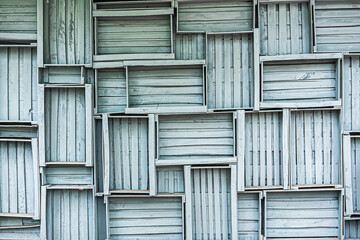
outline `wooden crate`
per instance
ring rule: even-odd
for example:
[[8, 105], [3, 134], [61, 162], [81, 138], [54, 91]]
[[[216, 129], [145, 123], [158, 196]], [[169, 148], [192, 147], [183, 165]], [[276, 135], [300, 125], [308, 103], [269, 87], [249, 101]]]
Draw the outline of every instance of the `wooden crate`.
[[[184, 239], [183, 234], [183, 210], [182, 197], [160, 197], [138, 196], [127, 196], [121, 197], [117, 196], [105, 196], [106, 206], [107, 239], [115, 239], [113, 240], [135, 238], [140, 240], [157, 239]], [[154, 216], [154, 218], [147, 218], [150, 216]]]
[[341, 78], [340, 61], [342, 54], [326, 54], [318, 55], [304, 54], [302, 55], [270, 56], [260, 57], [261, 65], [261, 94], [260, 107], [267, 108], [310, 107], [337, 106], [341, 106], [340, 88]]
[[349, 240], [353, 240], [360, 239], [360, 219], [356, 218], [357, 219], [346, 219], [345, 222], [345, 239]]
[[265, 223], [265, 235], [266, 239], [302, 239], [306, 238], [319, 239], [341, 239], [342, 231], [342, 190], [317, 190], [315, 191], [282, 191], [266, 192], [265, 199], [264, 219]]
[[337, 1], [315, 0], [315, 5], [312, 6], [314, 13], [314, 23], [315, 41], [314, 52], [360, 52], [360, 43], [358, 40], [360, 36], [360, 31], [358, 26], [360, 23], [360, 4], [356, 1]]
[[37, 88], [37, 57], [36, 48], [0, 47], [0, 54], [0, 119], [2, 121], [38, 121], [38, 108], [37, 101], [38, 103]]
[[236, 1], [232, 0], [226, 0], [221, 2], [208, 0], [200, 2], [181, 0], [177, 0], [177, 11], [176, 28], [177, 32], [191, 33], [194, 32], [241, 32], [252, 31], [254, 27], [254, 8], [253, 1], [247, 0]]
[[185, 34], [179, 33], [181, 34], [176, 34], [174, 37], [175, 59], [178, 60], [202, 60], [206, 59], [206, 34], [202, 33], [195, 33]]
[[56, 167], [49, 167], [43, 168], [42, 173], [42, 185], [93, 185], [93, 170], [94, 169], [81, 166], [79, 167], [73, 166], [75, 167], [58, 167], [54, 166]]
[[185, 189], [184, 188], [184, 168], [181, 166], [176, 166], [172, 167], [159, 167], [156, 169], [157, 173], [157, 192], [160, 194], [175, 194], [184, 193]]
[[39, 226], [31, 226], [29, 227], [23, 227], [25, 228], [19, 227], [14, 227], [6, 229], [0, 229], [0, 239], [12, 240], [16, 240], [23, 239], [23, 240], [27, 239], [36, 240], [40, 240], [40, 230]]
[[63, 65], [57, 66], [52, 66], [43, 68], [39, 68], [39, 84], [56, 84], [73, 85], [77, 85], [90, 84], [94, 83], [94, 71], [93, 71], [82, 66], [81, 67], [77, 66], [61, 66]]
[[268, 1], [260, 1], [259, 10], [260, 49], [260, 54], [266, 56], [293, 54], [304, 54], [311, 53], [312, 51], [311, 5], [309, 0], [299, 1], [283, 1], [279, 2], [273, 1]]
[[172, 16], [174, 11], [172, 1], [132, 2], [99, 2], [94, 4], [93, 15], [94, 19], [95, 49], [94, 62], [109, 61], [116, 61], [130, 59], [174, 59], [173, 48], [173, 23]]
[[44, 1], [39, 1], [38, 12], [38, 40], [39, 60], [38, 65], [41, 67], [48, 65], [84, 65], [91, 66], [92, 62], [92, 34], [91, 1], [83, 0], [71, 1], [73, 0], [53, 0], [48, 2]]

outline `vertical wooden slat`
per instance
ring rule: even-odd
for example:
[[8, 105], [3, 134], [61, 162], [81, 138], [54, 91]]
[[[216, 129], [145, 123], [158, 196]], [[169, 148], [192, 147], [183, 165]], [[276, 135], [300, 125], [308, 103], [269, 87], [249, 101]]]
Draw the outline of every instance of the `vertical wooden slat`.
[[185, 225], [186, 231], [186, 239], [194, 239], [192, 238], [193, 234], [192, 225], [193, 224], [192, 217], [192, 192], [191, 173], [191, 166], [187, 165], [185, 166], [184, 167], [184, 171], [185, 191], [185, 202], [186, 200], [185, 207], [185, 217], [186, 227]]
[[104, 177], [103, 175], [104, 181], [104, 194], [109, 196], [110, 192], [110, 156], [109, 137], [109, 127], [108, 114], [103, 114], [102, 117], [103, 145], [103, 149], [104, 169], [104, 173], [103, 171]]
[[238, 201], [237, 190], [237, 186], [236, 181], [237, 183], [236, 174], [237, 172], [236, 165], [231, 165], [231, 178], [230, 182], [231, 186], [230, 188], [230, 192], [231, 198], [230, 196], [231, 202], [230, 206], [231, 212], [231, 230], [232, 236], [231, 234], [232, 239], [238, 239], [238, 204], [237, 206]]
[[289, 156], [290, 145], [289, 147], [290, 141], [290, 109], [283, 109], [283, 116], [282, 135], [282, 141], [283, 145], [282, 154], [282, 168], [283, 172], [282, 177], [283, 175], [283, 183], [284, 189], [288, 189], [289, 187], [289, 158], [290, 154]]
[[149, 183], [150, 195], [155, 195], [157, 191], [156, 188], [156, 177], [155, 158], [155, 130], [156, 132], [155, 125], [155, 117], [153, 114], [149, 114], [148, 139], [148, 143], [149, 151], [148, 149], [149, 159]]
[[245, 137], [245, 111], [241, 110], [240, 110], [238, 111], [237, 112], [237, 129], [236, 127], [237, 133], [237, 151], [238, 155], [237, 164], [237, 172], [238, 176], [237, 181], [238, 191], [244, 191], [245, 189]]
[[85, 138], [86, 146], [86, 166], [93, 166], [93, 132], [94, 134], [93, 127], [94, 123], [93, 122], [93, 96], [92, 85], [90, 84], [85, 84], [85, 110], [86, 118], [85, 116], [86, 126], [86, 140]]

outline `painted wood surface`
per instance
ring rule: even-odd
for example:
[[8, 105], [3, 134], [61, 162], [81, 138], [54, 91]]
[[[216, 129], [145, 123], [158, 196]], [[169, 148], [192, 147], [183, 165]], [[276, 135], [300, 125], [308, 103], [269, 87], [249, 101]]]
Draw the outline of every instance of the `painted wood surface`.
[[359, 175], [360, 169], [360, 138], [354, 137], [355, 138], [351, 138], [351, 181], [352, 181], [351, 185], [352, 189], [352, 196], [353, 212], [355, 212], [360, 213], [360, 179]]
[[84, 0], [53, 0], [48, 2], [43, 1], [43, 9], [44, 9], [42, 22], [44, 26], [44, 34], [43, 38], [44, 44], [44, 64], [90, 64], [92, 56], [91, 23], [90, 1]]
[[119, 69], [100, 69], [96, 71], [96, 91], [97, 113], [109, 113], [124, 112], [127, 105], [126, 75], [125, 69], [117, 68]]
[[350, 131], [360, 131], [360, 120], [359, 122], [360, 114], [360, 56], [345, 56], [343, 64], [343, 125], [343, 130]]
[[360, 221], [358, 220], [348, 220], [346, 221], [345, 222], [345, 239], [351, 240], [360, 239]]
[[202, 65], [197, 65], [193, 66], [189, 65], [176, 67], [172, 66], [146, 67], [129, 67], [128, 72], [128, 90], [129, 108], [145, 108], [150, 107], [154, 108], [169, 107], [179, 107], [204, 106], [204, 92], [203, 69]]
[[244, 170], [245, 174], [245, 187], [258, 187], [279, 186], [283, 184], [282, 164], [282, 114], [279, 112], [267, 112], [263, 113], [257, 113], [245, 114], [245, 147], [244, 151], [245, 157], [245, 166]]
[[31, 142], [22, 142], [14, 140], [15, 141], [0, 141], [0, 200], [0, 216], [5, 213], [11, 213], [20, 217], [26, 217], [31, 218], [35, 216], [35, 204], [36, 206], [35, 197], [36, 192], [35, 190], [39, 184], [34, 176], [36, 175], [33, 156], [33, 152]]
[[38, 227], [32, 227], [30, 228], [16, 228], [4, 229], [0, 229], [0, 239], [3, 240], [40, 240], [40, 228]]
[[43, 183], [44, 185], [48, 184], [53, 185], [92, 185], [93, 183], [93, 171], [91, 168], [83, 167], [49, 167], [42, 170], [44, 171], [43, 176]]
[[9, 48], [3, 47], [0, 50], [0, 97], [0, 120], [21, 121], [37, 121], [37, 114], [38, 110], [37, 101], [37, 56], [35, 48], [17, 48], [13, 47]]
[[275, 239], [287, 238], [289, 239], [298, 238], [303, 239], [308, 237], [313, 238], [338, 238], [341, 234], [341, 202], [339, 194], [339, 191], [324, 191], [322, 192], [282, 192], [272, 193], [268, 192], [266, 196], [266, 201], [265, 212], [266, 216], [265, 221], [265, 234], [266, 238]]
[[358, 1], [335, 1], [315, 0], [315, 29], [316, 39], [315, 41], [316, 51], [321, 52], [360, 52], [360, 43], [359, 39], [360, 35], [360, 30], [359, 26], [360, 22], [360, 7]]
[[45, 91], [45, 120], [46, 154], [46, 162], [86, 162], [85, 153], [86, 148], [85, 145], [85, 140], [86, 136], [85, 127], [85, 92], [84, 88], [47, 88]]
[[148, 169], [149, 162], [148, 159], [148, 145], [147, 141], [148, 137], [148, 122], [146, 118], [109, 118], [109, 131], [110, 165], [110, 190], [149, 190]]
[[253, 28], [253, 5], [252, 1], [243, 0], [241, 1], [232, 1], [227, 0], [222, 2], [214, 1], [205, 1], [201, 2], [187, 1], [178, 1], [177, 24], [177, 30], [181, 32], [232, 32], [251, 31]]
[[274, 55], [296, 54], [311, 53], [311, 19], [309, 2], [300, 2], [294, 1], [292, 2], [265, 2], [260, 4], [259, 16], [260, 36], [260, 54], [269, 56]]
[[20, 0], [2, 0], [0, 10], [0, 41], [3, 43], [13, 43], [32, 42], [36, 42], [37, 24], [37, 1], [35, 0], [24, 1]]
[[184, 60], [201, 60], [206, 58], [206, 35], [204, 34], [199, 33], [196, 33], [192, 34], [176, 34], [175, 37], [175, 59]]
[[239, 240], [256, 240], [260, 238], [261, 232], [261, 202], [260, 198], [259, 193], [239, 193], [237, 198], [238, 204], [238, 209], [237, 207], [238, 215], [238, 234]]
[[313, 102], [335, 101], [339, 99], [338, 93], [339, 89], [338, 85], [339, 81], [337, 69], [337, 62], [333, 61], [326, 62], [294, 62], [271, 63], [267, 63], [263, 65], [262, 100], [263, 102], [272, 103], [290, 103]]
[[341, 131], [339, 111], [326, 111], [316, 110], [314, 111], [296, 111], [291, 113], [291, 121], [290, 134], [291, 138], [290, 143], [291, 167], [292, 185], [315, 184], [340, 184], [341, 164]]
[[95, 234], [94, 225], [94, 214], [93, 195], [91, 190], [79, 190], [74, 189], [70, 190], [47, 190], [46, 197], [46, 233], [47, 239], [94, 239]]
[[226, 160], [226, 158], [234, 156], [234, 131], [233, 114], [205, 114], [203, 115], [197, 115], [159, 116], [159, 122], [158, 126], [159, 130], [158, 136], [158, 144], [159, 148], [158, 157], [158, 163], [162, 160], [172, 160], [175, 162], [182, 159], [189, 160], [196, 165], [198, 159], [218, 158]]
[[224, 35], [208, 35], [207, 54], [207, 100], [208, 108], [216, 109], [245, 108], [254, 107], [254, 63], [253, 38], [252, 34], [226, 34]]
[[184, 172], [183, 167], [164, 167], [160, 168], [157, 168], [157, 189], [159, 194], [166, 193], [170, 194], [177, 193], [184, 193]]
[[232, 211], [230, 203], [230, 173], [229, 169], [192, 169], [192, 201], [191, 203], [193, 211], [192, 224], [193, 234], [192, 239], [231, 239], [231, 211]]
[[83, 84], [85, 80], [85, 72], [82, 68], [78, 67], [51, 67], [42, 69], [42, 73], [40, 81], [41, 83], [50, 84]]
[[[161, 239], [183, 239], [182, 203], [181, 198], [167, 198], [131, 197], [111, 197], [107, 199], [108, 223], [108, 239], [112, 239], [116, 240], [123, 239]], [[152, 215], [152, 219], [148, 217]]]

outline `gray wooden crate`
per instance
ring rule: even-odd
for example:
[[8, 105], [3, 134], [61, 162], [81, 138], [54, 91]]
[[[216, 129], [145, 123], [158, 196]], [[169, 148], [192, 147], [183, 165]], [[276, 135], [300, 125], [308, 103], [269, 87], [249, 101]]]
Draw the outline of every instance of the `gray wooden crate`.
[[177, 0], [177, 24], [176, 26], [177, 32], [184, 32], [188, 33], [193, 32], [239, 32], [252, 31], [254, 27], [254, 10], [253, 1], [246, 0], [236, 1], [230, 0], [220, 1], [222, 2], [208, 0], [200, 2]]
[[1, 0], [0, 25], [0, 45], [8, 45], [17, 44], [19, 45], [33, 43], [36, 45], [37, 37], [37, 0], [30, 0], [26, 1], [18, 0]]
[[13, 121], [37, 121], [38, 114], [37, 98], [38, 100], [37, 91], [37, 59], [36, 48], [0, 47], [0, 97], [0, 120], [2, 121], [6, 120]]
[[0, 217], [17, 217], [39, 219], [40, 217], [40, 190], [38, 152], [38, 142], [36, 138], [29, 139], [29, 138], [8, 138], [4, 139], [0, 139], [0, 193], [1, 191]]
[[39, 110], [40, 114], [39, 128], [40, 146], [40, 165], [44, 166], [48, 164], [79, 164], [88, 166], [92, 166], [93, 162], [93, 152], [92, 148], [93, 142], [93, 134], [92, 127], [93, 123], [92, 110], [92, 86], [88, 84], [76, 86], [62, 85], [45, 85], [39, 86], [39, 96], [41, 96], [40, 106]]
[[311, 53], [312, 51], [311, 5], [309, 0], [305, 0], [303, 1], [283, 1], [279, 2], [273, 1], [260, 1], [259, 12], [260, 44], [260, 54], [266, 56], [292, 54], [302, 54]]
[[65, 240], [73, 238], [95, 240], [94, 200], [92, 188], [81, 187], [83, 188], [71, 187], [58, 187], [60, 188], [42, 186], [41, 190], [42, 198], [41, 229], [41, 239], [54, 239], [56, 238]]
[[341, 239], [343, 219], [342, 216], [342, 197], [341, 190], [319, 190], [315, 191], [304, 191], [266, 192], [265, 199], [264, 219], [265, 223], [265, 235], [266, 239], [303, 239], [307, 238], [320, 239]]
[[192, 34], [176, 34], [174, 37], [175, 59], [178, 60], [202, 60], [206, 58], [206, 34], [202, 33], [194, 33]]
[[360, 21], [360, 4], [356, 1], [336, 1], [316, 0], [313, 7], [314, 15], [314, 19], [315, 45], [314, 50], [317, 52], [360, 52], [360, 43], [358, 40], [360, 36], [360, 31], [359, 27]]
[[360, 131], [360, 120], [359, 122], [360, 114], [360, 72], [359, 74], [360, 68], [360, 55], [345, 55], [343, 63], [343, 131]]
[[317, 55], [303, 54], [303, 56], [297, 55], [260, 57], [261, 66], [261, 96], [260, 107], [266, 108], [283, 107], [310, 107], [337, 106], [341, 106], [340, 88], [341, 78], [340, 61], [342, 54], [329, 54]]
[[43, 1], [39, 1], [38, 12], [38, 32], [39, 66], [48, 65], [86, 65], [91, 66], [92, 62], [92, 30], [91, 7], [91, 1], [85, 0], [79, 0], [75, 1], [69, 0], [54, 0], [49, 2]]
[[39, 84], [55, 84], [76, 85], [90, 84], [94, 83], [94, 71], [86, 68], [82, 66], [63, 66], [61, 65], [57, 66], [56, 65], [52, 66], [43, 68], [39, 68]]
[[6, 229], [0, 229], [0, 239], [3, 240], [40, 240], [40, 227], [38, 226], [33, 226], [24, 228], [19, 227], [19, 228], [14, 227]]
[[291, 114], [290, 133], [291, 183], [293, 187], [302, 187], [302, 185], [314, 186], [327, 185], [341, 187], [341, 168], [342, 164], [341, 157], [341, 135], [340, 114], [338, 110], [307, 110], [305, 111], [293, 111]]
[[[106, 202], [107, 230], [107, 239], [112, 239], [116, 240], [123, 239], [137, 239], [141, 240], [154, 239], [184, 239], [183, 234], [183, 206], [181, 197], [160, 197], [136, 196], [129, 196], [119, 197], [112, 196], [104, 198]], [[153, 216], [153, 218], [148, 218], [149, 216]]]
[[174, 59], [173, 48], [173, 30], [172, 32], [173, 23], [172, 16], [174, 11], [171, 1], [135, 2], [131, 3], [124, 1], [125, 2], [95, 3], [93, 11], [95, 32], [95, 52], [94, 61], [109, 61], [131, 59]]
[[235, 121], [232, 113], [218, 113], [216, 114], [179, 115], [162, 115], [158, 116], [157, 126], [157, 156], [156, 165], [173, 165], [196, 164], [226, 164], [236, 162], [234, 146], [235, 142]]
[[237, 202], [238, 208], [237, 206], [238, 217], [237, 221], [238, 225], [238, 234], [239, 240], [254, 240], [261, 239], [262, 223], [262, 192], [248, 192], [244, 193], [238, 193]]
[[91, 168], [84, 167], [80, 166], [82, 167], [49, 167], [43, 168], [42, 178], [42, 185], [90, 185], [94, 184], [93, 181], [93, 169]]
[[157, 192], [160, 194], [173, 194], [184, 193], [184, 170], [182, 166], [177, 166], [173, 167], [159, 167], [156, 169], [157, 173]]
[[345, 239], [349, 240], [353, 240], [360, 239], [360, 219], [356, 218], [357, 219], [346, 219], [345, 222], [345, 230], [344, 228], [345, 234]]

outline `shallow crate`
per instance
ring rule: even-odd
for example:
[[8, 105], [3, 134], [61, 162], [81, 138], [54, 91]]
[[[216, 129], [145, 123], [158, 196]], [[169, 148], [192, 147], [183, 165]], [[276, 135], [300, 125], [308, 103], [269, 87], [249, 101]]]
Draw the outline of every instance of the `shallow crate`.
[[39, 84], [56, 84], [73, 85], [77, 85], [90, 84], [94, 82], [94, 72], [90, 69], [83, 66], [61, 66], [63, 65], [58, 66], [54, 65], [55, 66], [51, 66], [43, 68], [39, 68]]
[[206, 35], [207, 34], [203, 33], [183, 34], [179, 33], [181, 34], [175, 34], [174, 38], [175, 58], [177, 60], [204, 60], [206, 57]]
[[184, 170], [182, 166], [177, 166], [173, 167], [159, 167], [156, 169], [157, 173], [157, 190], [158, 194], [179, 194], [184, 193]]
[[358, 218], [354, 218], [356, 219], [345, 219], [345, 228], [344, 230], [345, 234], [345, 239], [348, 240], [353, 240], [360, 239], [360, 219]]
[[43, 168], [42, 177], [43, 177], [42, 181], [42, 185], [93, 185], [93, 169], [91, 168], [81, 166], [79, 167], [58, 167], [54, 166], [56, 167], [49, 167]]

